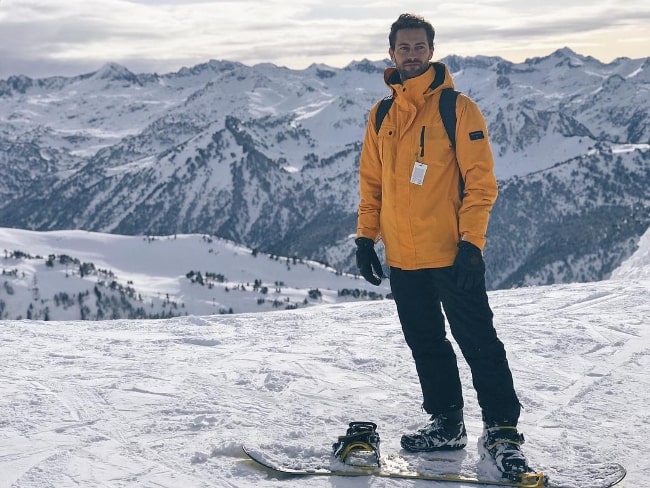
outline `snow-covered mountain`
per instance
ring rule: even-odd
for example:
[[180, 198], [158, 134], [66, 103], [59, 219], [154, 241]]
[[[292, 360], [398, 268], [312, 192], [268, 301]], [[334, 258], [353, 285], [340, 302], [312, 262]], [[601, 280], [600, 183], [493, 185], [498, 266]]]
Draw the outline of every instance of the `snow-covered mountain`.
[[550, 168], [521, 177], [515, 177], [502, 182], [500, 196], [492, 213], [486, 250], [486, 261], [488, 265], [488, 282], [495, 288], [526, 285], [592, 281], [606, 277], [637, 249], [639, 238], [650, 225], [650, 152], [647, 148], [640, 150], [632, 146], [611, 146], [600, 143], [588, 154], [559, 163]]
[[[302, 71], [263, 64], [250, 67], [234, 62], [214, 61], [168, 74], [133, 74], [120, 65], [109, 64], [94, 73], [68, 78], [59, 77], [35, 80], [19, 75], [0, 81], [0, 171], [0, 225], [41, 230], [78, 229], [134, 235], [212, 234], [272, 253], [317, 259], [342, 270], [353, 270], [351, 236], [355, 229], [358, 177], [358, 157], [368, 108], [387, 93], [381, 74], [389, 61], [372, 62], [365, 60], [340, 69], [315, 64]], [[458, 87], [479, 102], [488, 120], [503, 192], [493, 218], [503, 227], [491, 228], [491, 237], [520, 241], [515, 253], [503, 254], [500, 247], [491, 251], [500, 267], [491, 269], [489, 286], [494, 288], [520, 283], [545, 283], [578, 277], [586, 280], [603, 278], [634, 249], [635, 242], [650, 223], [647, 192], [637, 198], [628, 195], [648, 184], [650, 60], [621, 58], [606, 64], [564, 48], [544, 57], [513, 63], [494, 57], [446, 58]], [[586, 212], [584, 199], [591, 210], [605, 209], [597, 226], [618, 229], [608, 233], [613, 248], [600, 249], [600, 262], [586, 270], [573, 268], [592, 258], [593, 248], [571, 247], [575, 260], [565, 257], [564, 250], [544, 247], [555, 234], [576, 228], [574, 221]], [[587, 163], [607, 178], [595, 179], [586, 173], [581, 181], [572, 182], [573, 168]], [[586, 192], [582, 198], [566, 197], [559, 212], [552, 192], [560, 186], [570, 193]], [[635, 225], [616, 227], [625, 208], [634, 208]], [[542, 185], [539, 178], [553, 177], [560, 174], [559, 186]], [[558, 273], [556, 262], [563, 260], [570, 270]], [[533, 258], [539, 252], [554, 254], [546, 259]], [[550, 213], [538, 211], [545, 201]], [[554, 169], [560, 163], [568, 172]]]
[[[298, 467], [338, 466], [331, 456], [331, 446], [353, 420], [376, 421], [386, 462], [400, 452], [399, 437], [422, 426], [428, 418], [421, 410], [421, 394], [410, 352], [404, 341], [394, 303], [387, 301], [340, 303], [309, 308], [258, 314], [191, 316], [162, 320], [66, 321], [0, 321], [0, 488], [146, 487], [185, 488], [235, 487], [240, 488], [363, 488], [446, 488], [449, 483], [359, 478], [277, 478], [256, 467], [242, 456], [241, 444]], [[520, 402], [524, 405], [518, 426], [527, 438], [522, 448], [535, 468], [543, 470], [555, 484], [576, 488], [591, 487], [589, 472], [601, 462], [619, 462], [628, 468], [625, 487], [647, 487], [650, 476], [648, 457], [650, 386], [650, 236], [648, 232], [639, 243], [640, 249], [614, 273], [616, 279], [489, 292], [497, 329], [506, 346]], [[484, 476], [494, 476], [494, 466], [478, 457], [478, 444], [482, 430], [481, 415], [467, 366], [457, 350], [464, 392], [468, 445], [462, 452], [407, 455], [413, 464], [430, 473], [477, 470]]]

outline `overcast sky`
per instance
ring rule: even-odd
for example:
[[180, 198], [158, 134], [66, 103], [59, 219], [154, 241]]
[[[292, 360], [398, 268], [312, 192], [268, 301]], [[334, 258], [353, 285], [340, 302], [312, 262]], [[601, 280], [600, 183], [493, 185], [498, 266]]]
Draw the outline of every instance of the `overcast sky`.
[[352, 0], [342, 5], [339, 0], [234, 0], [224, 1], [188, 0], [0, 0], [0, 80], [16, 73], [36, 77], [79, 74], [94, 71], [109, 61], [118, 62], [133, 71], [166, 73], [214, 59], [238, 61], [250, 65], [266, 61], [300, 70], [315, 62], [342, 68], [353, 60], [387, 58], [389, 25], [404, 11], [422, 15], [436, 27], [436, 60], [452, 53], [464, 56], [496, 55], [517, 63], [534, 56], [544, 56], [564, 46], [606, 62], [620, 56], [638, 58], [650, 56], [650, 0], [539, 0], [415, 1]]

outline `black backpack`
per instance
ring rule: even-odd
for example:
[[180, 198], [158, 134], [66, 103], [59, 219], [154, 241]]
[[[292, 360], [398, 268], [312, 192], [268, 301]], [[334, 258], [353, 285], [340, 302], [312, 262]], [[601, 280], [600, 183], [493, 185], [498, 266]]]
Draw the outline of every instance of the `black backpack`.
[[[443, 124], [451, 144], [451, 146], [455, 151], [456, 143], [456, 102], [459, 92], [451, 88], [446, 88], [441, 91], [439, 105], [439, 109]], [[378, 107], [375, 118], [375, 125], [377, 134], [384, 119], [393, 103], [394, 97], [390, 96], [381, 100]], [[459, 181], [459, 194], [462, 201], [464, 193], [464, 181], [459, 169], [460, 176]]]

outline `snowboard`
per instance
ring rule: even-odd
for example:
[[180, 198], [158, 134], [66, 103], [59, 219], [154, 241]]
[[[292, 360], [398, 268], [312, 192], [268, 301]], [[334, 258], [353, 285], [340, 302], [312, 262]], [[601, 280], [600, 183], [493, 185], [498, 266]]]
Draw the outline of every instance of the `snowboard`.
[[[582, 472], [582, 477], [588, 478], [588, 484], [566, 485], [555, 484], [540, 472], [527, 473], [520, 481], [505, 479], [490, 479], [468, 474], [419, 472], [415, 470], [405, 469], [390, 469], [386, 467], [368, 466], [369, 467], [341, 465], [341, 468], [329, 467], [297, 468], [276, 463], [266, 458], [262, 452], [242, 446], [243, 453], [258, 466], [279, 475], [290, 476], [319, 476], [342, 477], [356, 477], [371, 476], [385, 478], [420, 480], [490, 486], [497, 486], [521, 488], [610, 488], [622, 481], [626, 474], [626, 470], [622, 465], [615, 463], [585, 466], [586, 473]], [[399, 459], [405, 460], [404, 464], [408, 465], [408, 460], [401, 456], [391, 455], [392, 460]]]

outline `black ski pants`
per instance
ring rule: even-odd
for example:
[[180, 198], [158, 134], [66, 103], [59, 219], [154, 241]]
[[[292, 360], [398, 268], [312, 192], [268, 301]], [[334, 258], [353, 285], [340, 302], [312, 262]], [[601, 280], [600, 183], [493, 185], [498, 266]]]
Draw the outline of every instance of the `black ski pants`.
[[412, 270], [391, 268], [390, 283], [405, 339], [412, 352], [422, 389], [424, 410], [432, 416], [461, 408], [464, 404], [456, 356], [451, 344], [446, 336], [445, 315], [452, 334], [471, 370], [473, 383], [485, 422], [516, 426], [520, 412], [520, 404], [514, 389], [512, 376], [507, 360], [504, 345], [499, 339], [493, 325], [493, 317], [484, 284], [470, 291], [462, 290], [457, 285], [452, 267]]

